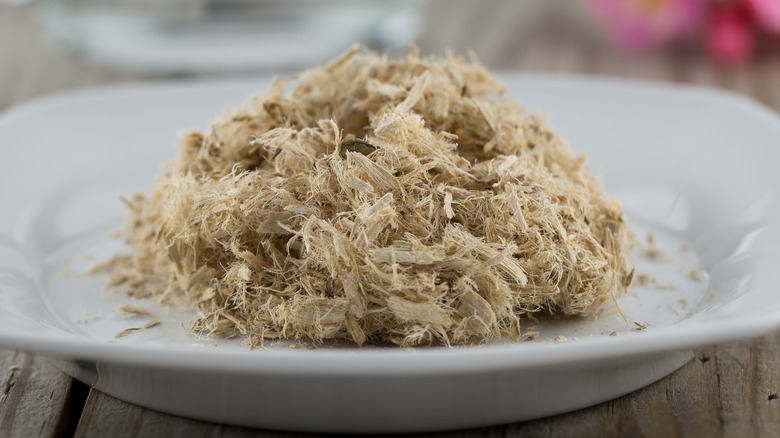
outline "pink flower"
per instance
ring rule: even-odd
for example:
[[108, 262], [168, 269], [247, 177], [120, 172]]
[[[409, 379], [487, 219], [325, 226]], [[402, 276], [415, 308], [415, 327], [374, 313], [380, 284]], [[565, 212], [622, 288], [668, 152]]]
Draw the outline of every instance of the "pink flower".
[[776, 0], [747, 0], [747, 2], [752, 9], [756, 20], [768, 31], [780, 36], [780, 1]]
[[629, 50], [645, 50], [659, 46], [671, 40], [691, 32], [698, 27], [702, 20], [705, 7], [709, 4], [709, 0], [590, 0], [589, 3], [593, 11], [605, 24], [610, 37], [618, 47]]
[[720, 63], [726, 65], [736, 65], [744, 63], [751, 58], [754, 50], [755, 40], [753, 25], [753, 14], [745, 2], [735, 2], [717, 7], [712, 11], [706, 35], [707, 48], [711, 56]]

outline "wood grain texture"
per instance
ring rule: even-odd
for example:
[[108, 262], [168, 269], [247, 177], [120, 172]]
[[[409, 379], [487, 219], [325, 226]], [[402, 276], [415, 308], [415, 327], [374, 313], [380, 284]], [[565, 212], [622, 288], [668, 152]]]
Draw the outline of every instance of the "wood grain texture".
[[654, 384], [623, 397], [584, 410], [507, 427], [507, 436], [556, 437], [602, 436], [607, 437], [635, 436], [648, 437], [722, 437], [779, 436], [780, 404], [776, 398], [778, 380], [775, 371], [780, 363], [780, 332], [764, 338], [702, 349], [693, 360], [676, 372]]
[[[746, 67], [729, 70], [715, 69], [695, 47], [676, 47], [666, 51], [640, 56], [620, 54], [606, 48], [593, 23], [583, 19], [581, 6], [560, 8], [567, 0], [495, 0], [482, 2], [434, 0], [434, 9], [441, 13], [429, 17], [428, 28], [435, 29], [420, 41], [426, 53], [442, 53], [446, 46], [458, 52], [473, 49], [488, 67], [532, 71], [569, 72], [704, 84], [747, 94], [776, 110], [780, 110], [780, 55], [763, 56]], [[759, 339], [702, 348], [694, 359], [673, 374], [629, 395], [575, 412], [522, 423], [463, 431], [409, 435], [417, 437], [647, 437], [780, 437], [780, 331]], [[0, 6], [0, 109], [19, 101], [58, 90], [140, 79], [130, 75], [97, 69], [70, 55], [48, 51], [29, 16], [23, 10]], [[63, 433], [72, 381], [44, 359], [11, 351], [0, 351], [0, 384], [5, 391], [0, 396], [0, 436], [56, 436]], [[92, 390], [87, 400], [75, 434], [79, 437], [296, 437], [302, 434], [247, 429], [201, 422], [150, 411]], [[513, 9], [524, 3], [523, 11]]]
[[67, 429], [73, 407], [69, 404], [72, 380], [55, 367], [49, 359], [8, 350], [0, 350], [0, 386], [3, 390], [0, 394], [0, 437], [60, 437]]
[[79, 438], [111, 436], [117, 438], [174, 437], [188, 438], [201, 437], [232, 437], [239, 438], [248, 437], [305, 436], [301, 434], [285, 434], [273, 431], [264, 431], [216, 424], [192, 420], [148, 410], [122, 401], [97, 391], [92, 391], [87, 400], [82, 417], [74, 436]]

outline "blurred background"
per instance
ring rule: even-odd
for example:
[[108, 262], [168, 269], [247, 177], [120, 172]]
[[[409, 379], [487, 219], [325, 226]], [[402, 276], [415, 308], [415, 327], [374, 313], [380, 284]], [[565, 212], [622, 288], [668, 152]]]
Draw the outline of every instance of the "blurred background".
[[442, 54], [449, 47], [459, 54], [471, 50], [490, 68], [628, 76], [643, 78], [706, 83], [750, 92], [749, 87], [759, 87], [761, 92], [750, 93], [767, 103], [779, 100], [780, 86], [772, 86], [780, 73], [780, 0], [769, 0], [405, 0], [0, 0], [0, 108], [30, 97], [62, 89], [117, 82], [208, 76], [249, 75], [259, 72], [285, 73], [326, 61], [356, 41], [379, 51], [404, 52], [409, 42], [416, 42], [425, 54]]

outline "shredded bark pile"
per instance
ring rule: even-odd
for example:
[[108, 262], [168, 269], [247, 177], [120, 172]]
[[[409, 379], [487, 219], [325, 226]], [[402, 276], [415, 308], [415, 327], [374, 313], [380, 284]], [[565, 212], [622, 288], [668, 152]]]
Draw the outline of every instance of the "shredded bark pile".
[[272, 338], [343, 339], [359, 344], [387, 341], [401, 345], [472, 343], [504, 337], [520, 339], [522, 319], [543, 311], [568, 315], [593, 315], [603, 303], [624, 292], [632, 278], [626, 261], [631, 238], [618, 202], [606, 199], [580, 157], [537, 115], [501, 97], [502, 85], [478, 63], [451, 56], [441, 59], [421, 59], [414, 47], [406, 59], [391, 60], [355, 47], [327, 66], [302, 72], [292, 93], [285, 94], [282, 79], [247, 106], [220, 115], [205, 133], [184, 132], [178, 141], [179, 153], [150, 195], [136, 194], [130, 201], [125, 236], [133, 252], [112, 259], [110, 283], [137, 297], [153, 296], [172, 304], [194, 304], [199, 312], [191, 330], [218, 337], [243, 336], [252, 346]]

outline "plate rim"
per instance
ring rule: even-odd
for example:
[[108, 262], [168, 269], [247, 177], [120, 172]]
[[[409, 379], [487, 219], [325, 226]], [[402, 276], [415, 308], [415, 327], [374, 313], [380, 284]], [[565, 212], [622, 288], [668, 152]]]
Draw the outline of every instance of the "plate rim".
[[[378, 350], [357, 348], [345, 350], [318, 349], [314, 351], [286, 350], [266, 354], [255, 351], [227, 351], [216, 349], [197, 349], [175, 346], [169, 349], [162, 346], [98, 342], [77, 337], [64, 343], [63, 339], [51, 340], [34, 335], [16, 333], [12, 335], [0, 324], [0, 345], [62, 358], [155, 367], [181, 367], [215, 372], [274, 373], [279, 374], [302, 373], [321, 375], [403, 375], [427, 373], [471, 373], [546, 366], [572, 361], [610, 360], [696, 348], [715, 343], [722, 343], [755, 337], [780, 328], [780, 306], [768, 312], [685, 326], [685, 331], [674, 330], [681, 325], [675, 324], [638, 333], [630, 333], [615, 337], [593, 338], [584, 342], [572, 341], [516, 348], [509, 345], [485, 345], [477, 347], [396, 349]], [[76, 103], [167, 92], [205, 92], [211, 90], [241, 89], [267, 82], [273, 78], [267, 75], [223, 79], [196, 79], [124, 83], [57, 92], [13, 105], [0, 112], [0, 132], [15, 121], [40, 111], [47, 111]], [[780, 118], [771, 108], [742, 94], [706, 86], [600, 76], [586, 76], [566, 73], [560, 74], [497, 71], [496, 75], [506, 84], [513, 81], [551, 85], [584, 86], [648, 92], [680, 93], [732, 106], [773, 125], [780, 134]], [[316, 365], [300, 358], [310, 358], [316, 355]]]

